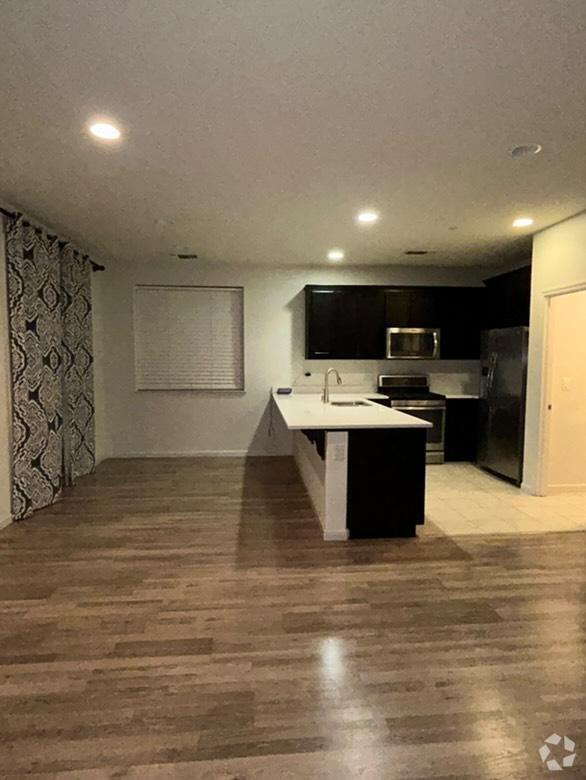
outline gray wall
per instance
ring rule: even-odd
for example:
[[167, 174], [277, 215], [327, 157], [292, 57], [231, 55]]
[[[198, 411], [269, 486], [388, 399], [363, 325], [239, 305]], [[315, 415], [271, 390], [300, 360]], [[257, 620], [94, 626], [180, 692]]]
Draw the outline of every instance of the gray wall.
[[[274, 436], [270, 437], [268, 400], [271, 386], [304, 382], [303, 372], [307, 368], [317, 373], [308, 381], [319, 384], [324, 364], [304, 361], [304, 285], [310, 283], [421, 284], [479, 284], [487, 269], [471, 268], [381, 267], [359, 269], [342, 267], [318, 269], [255, 267], [205, 264], [163, 260], [157, 263], [111, 263], [95, 285], [96, 388], [98, 457], [214, 453], [282, 454], [290, 451], [289, 437], [277, 424]], [[179, 391], [136, 392], [134, 387], [133, 320], [133, 289], [136, 284], [242, 285], [245, 289], [245, 350], [246, 390], [244, 394]], [[337, 365], [348, 385], [373, 387], [377, 372], [389, 369], [389, 363], [372, 361], [339, 361]], [[439, 367], [438, 380], [454, 387], [454, 392], [470, 390], [475, 384], [477, 363], [453, 363]], [[404, 366], [404, 370], [412, 370], [412, 364]]]

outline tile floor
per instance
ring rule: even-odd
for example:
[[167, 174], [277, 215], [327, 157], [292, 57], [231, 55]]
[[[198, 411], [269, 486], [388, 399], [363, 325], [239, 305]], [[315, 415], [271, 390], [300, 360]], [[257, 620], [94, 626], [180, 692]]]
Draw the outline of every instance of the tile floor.
[[457, 463], [429, 466], [427, 470], [427, 486], [426, 519], [447, 535], [500, 534], [529, 534], [553, 532], [586, 530], [586, 493], [573, 493], [543, 497], [532, 496], [468, 463]]

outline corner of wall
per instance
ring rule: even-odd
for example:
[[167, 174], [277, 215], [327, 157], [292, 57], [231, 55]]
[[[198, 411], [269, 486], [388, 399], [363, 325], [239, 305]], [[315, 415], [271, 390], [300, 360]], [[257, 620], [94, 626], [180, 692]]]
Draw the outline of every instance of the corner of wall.
[[548, 294], [586, 282], [586, 211], [537, 233], [533, 239], [530, 325], [528, 359], [524, 462], [524, 482], [528, 487], [528, 491], [538, 496], [539, 475], [543, 419], [544, 358], [546, 346], [546, 337]]

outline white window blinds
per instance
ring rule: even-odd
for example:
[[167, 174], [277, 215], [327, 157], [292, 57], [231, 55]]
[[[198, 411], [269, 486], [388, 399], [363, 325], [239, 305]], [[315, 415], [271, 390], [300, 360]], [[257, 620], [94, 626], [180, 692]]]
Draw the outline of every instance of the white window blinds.
[[135, 365], [136, 389], [141, 390], [175, 389], [212, 390], [244, 390], [243, 339], [243, 288], [171, 286], [139, 286], [135, 289], [134, 310]]

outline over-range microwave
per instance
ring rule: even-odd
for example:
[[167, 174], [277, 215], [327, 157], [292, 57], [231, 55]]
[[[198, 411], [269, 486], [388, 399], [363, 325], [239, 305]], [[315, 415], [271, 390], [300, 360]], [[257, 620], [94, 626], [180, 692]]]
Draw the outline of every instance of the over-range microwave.
[[437, 328], [417, 328], [389, 327], [386, 331], [386, 359], [440, 359], [440, 346], [441, 330]]

